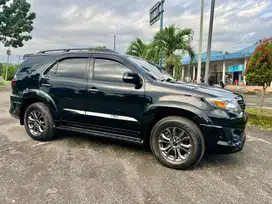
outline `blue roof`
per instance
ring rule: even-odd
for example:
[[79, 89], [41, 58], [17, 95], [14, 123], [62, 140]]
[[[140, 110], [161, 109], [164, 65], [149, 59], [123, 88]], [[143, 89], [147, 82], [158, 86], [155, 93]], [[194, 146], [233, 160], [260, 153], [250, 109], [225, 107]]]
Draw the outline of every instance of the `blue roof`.
[[[215, 51], [211, 51], [211, 56], [210, 61], [222, 61], [226, 59], [226, 60], [237, 59], [247, 57], [253, 56], [252, 55], [256, 48], [259, 44], [259, 42], [257, 42], [257, 43], [241, 50], [239, 50], [235, 52], [228, 54], [223, 53], [221, 52]], [[190, 59], [192, 59], [188, 56], [185, 56], [181, 61], [183, 65], [186, 65], [190, 63]], [[205, 52], [206, 53], [202, 53], [202, 62], [206, 62], [207, 53]], [[197, 63], [198, 59], [198, 55], [195, 56], [195, 60]]]

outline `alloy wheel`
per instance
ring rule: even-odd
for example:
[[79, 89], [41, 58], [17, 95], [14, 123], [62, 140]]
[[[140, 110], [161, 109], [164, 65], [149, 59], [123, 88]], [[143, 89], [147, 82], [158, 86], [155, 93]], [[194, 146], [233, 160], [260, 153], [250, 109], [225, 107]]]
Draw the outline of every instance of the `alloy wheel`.
[[161, 133], [159, 137], [159, 148], [162, 155], [165, 159], [172, 163], [173, 162], [177, 163], [182, 162], [187, 159], [190, 154], [191, 154], [192, 148], [192, 142], [191, 138], [187, 132], [178, 127], [170, 127], [172, 128], [167, 128], [163, 131]]
[[45, 125], [45, 121], [44, 116], [40, 111], [36, 110], [32, 110], [28, 115], [27, 121], [29, 130], [31, 134], [35, 136], [39, 136], [44, 131], [46, 123]]

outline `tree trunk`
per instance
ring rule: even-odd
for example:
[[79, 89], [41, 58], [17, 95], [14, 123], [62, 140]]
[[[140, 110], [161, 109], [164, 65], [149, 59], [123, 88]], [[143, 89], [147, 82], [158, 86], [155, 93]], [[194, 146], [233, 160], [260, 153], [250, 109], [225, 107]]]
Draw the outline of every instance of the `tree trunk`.
[[260, 107], [260, 111], [259, 112], [261, 113], [264, 102], [265, 97], [265, 93], [267, 86], [265, 85], [263, 85], [263, 91], [261, 99]]

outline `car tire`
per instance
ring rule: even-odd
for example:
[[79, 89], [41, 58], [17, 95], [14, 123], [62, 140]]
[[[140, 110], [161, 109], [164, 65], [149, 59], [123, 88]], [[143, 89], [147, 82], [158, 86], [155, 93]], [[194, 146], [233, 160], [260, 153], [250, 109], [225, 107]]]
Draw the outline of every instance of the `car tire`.
[[187, 169], [192, 167], [196, 165], [202, 158], [205, 152], [205, 143], [203, 135], [201, 131], [197, 125], [193, 122], [185, 118], [181, 117], [173, 116], [163, 118], [163, 119], [156, 123], [151, 132], [150, 139], [150, 146], [152, 151], [155, 156], [161, 163], [170, 168], [177, 169]]
[[31, 138], [38, 141], [48, 141], [53, 139], [55, 134], [54, 123], [51, 113], [49, 109], [44, 103], [39, 102], [37, 103], [31, 104], [26, 110], [24, 114], [24, 123], [26, 131]]

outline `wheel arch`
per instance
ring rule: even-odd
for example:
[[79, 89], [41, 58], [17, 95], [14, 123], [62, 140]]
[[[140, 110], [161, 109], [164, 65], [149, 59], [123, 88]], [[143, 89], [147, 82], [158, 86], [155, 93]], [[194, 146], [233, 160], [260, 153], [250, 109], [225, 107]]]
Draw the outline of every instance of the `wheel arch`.
[[200, 124], [212, 124], [211, 120], [208, 117], [204, 112], [199, 109], [198, 108], [186, 105], [181, 108], [180, 107], [170, 106], [172, 107], [166, 106], [159, 106], [150, 110], [149, 114], [152, 115], [150, 118], [149, 122], [147, 123], [146, 128], [144, 134], [144, 139], [143, 137], [144, 144], [148, 146], [149, 144], [150, 133], [157, 122], [166, 117], [173, 116], [177, 116], [185, 118], [190, 120], [194, 122], [201, 130], [203, 132], [201, 127]]
[[34, 103], [41, 102], [45, 104], [49, 109], [53, 119], [56, 120], [60, 119], [59, 118], [58, 110], [56, 105], [54, 101], [50, 95], [40, 90], [31, 90], [23, 94], [22, 98], [24, 98], [24, 101], [23, 99], [22, 104], [20, 112], [20, 124], [23, 125], [24, 125], [24, 114], [27, 108], [28, 107], [32, 104]]

